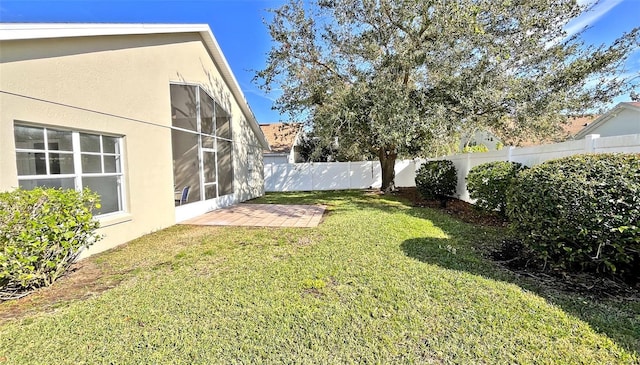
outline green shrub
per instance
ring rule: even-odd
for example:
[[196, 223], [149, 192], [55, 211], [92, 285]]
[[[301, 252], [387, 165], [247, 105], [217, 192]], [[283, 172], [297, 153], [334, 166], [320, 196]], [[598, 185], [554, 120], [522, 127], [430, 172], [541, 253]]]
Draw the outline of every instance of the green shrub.
[[523, 165], [516, 162], [498, 161], [481, 164], [472, 168], [466, 178], [467, 184], [467, 189], [471, 198], [476, 199], [475, 205], [481, 208], [492, 211], [498, 211], [501, 215], [505, 215], [506, 203], [506, 192], [508, 187], [519, 171], [523, 170]]
[[507, 213], [513, 233], [545, 263], [556, 269], [578, 271], [583, 270], [614, 274], [628, 280], [640, 280], [640, 154], [592, 154], [572, 156], [550, 161], [521, 172], [513, 182], [507, 193]]
[[421, 196], [427, 199], [439, 199], [445, 206], [447, 198], [455, 193], [457, 184], [457, 171], [451, 160], [439, 160], [437, 161], [428, 161], [420, 167], [416, 173], [416, 187]]
[[65, 272], [78, 255], [82, 247], [87, 247], [101, 238], [94, 232], [100, 224], [92, 218], [92, 207], [99, 207], [97, 194], [86, 190], [81, 193], [73, 190], [45, 189], [38, 188], [31, 190], [18, 189], [10, 192], [0, 192], [0, 301], [19, 297], [36, 288], [50, 285]]

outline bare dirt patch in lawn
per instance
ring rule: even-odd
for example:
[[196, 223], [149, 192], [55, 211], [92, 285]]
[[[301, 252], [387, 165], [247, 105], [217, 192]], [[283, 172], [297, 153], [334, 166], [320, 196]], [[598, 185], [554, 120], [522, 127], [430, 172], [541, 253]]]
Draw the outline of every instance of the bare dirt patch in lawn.
[[105, 291], [118, 285], [121, 280], [117, 277], [113, 275], [105, 275], [105, 269], [100, 267], [94, 262], [90, 260], [84, 260], [72, 265], [69, 271], [52, 286], [38, 289], [26, 296], [21, 298], [0, 303], [0, 324], [12, 319], [18, 319], [30, 313], [41, 312], [50, 312], [64, 304], [76, 300], [86, 299]]
[[453, 198], [448, 199], [445, 207], [441, 207], [441, 202], [436, 200], [427, 200], [421, 197], [419, 193], [415, 187], [404, 187], [398, 189], [392, 194], [403, 198], [411, 202], [412, 206], [419, 207], [427, 207], [439, 210], [464, 222], [487, 226], [505, 227], [507, 223], [505, 219], [496, 213], [488, 212], [477, 208], [471, 204], [461, 200]]
[[51, 286], [38, 289], [21, 298], [7, 301], [0, 303], [0, 324], [10, 320], [19, 319], [33, 313], [44, 313], [51, 312], [74, 301], [87, 299], [100, 294], [120, 284], [131, 272], [146, 267], [166, 265], [170, 257], [174, 257], [180, 251], [198, 241], [206, 234], [214, 234], [218, 227], [192, 226], [187, 229], [167, 229], [159, 239], [156, 235], [140, 238], [138, 244], [134, 246], [126, 244], [117, 247], [112, 252], [117, 255], [111, 256], [113, 261], [109, 264], [96, 255], [73, 264], [68, 271]]

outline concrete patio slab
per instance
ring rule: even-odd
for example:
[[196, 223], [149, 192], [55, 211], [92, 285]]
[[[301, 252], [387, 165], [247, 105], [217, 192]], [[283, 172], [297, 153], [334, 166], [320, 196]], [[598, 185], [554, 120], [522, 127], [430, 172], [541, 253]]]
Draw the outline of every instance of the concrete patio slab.
[[240, 204], [225, 208], [216, 210], [182, 222], [180, 224], [197, 225], [230, 226], [282, 227], [316, 227], [320, 223], [325, 210], [327, 206], [321, 205], [289, 205], [267, 204]]

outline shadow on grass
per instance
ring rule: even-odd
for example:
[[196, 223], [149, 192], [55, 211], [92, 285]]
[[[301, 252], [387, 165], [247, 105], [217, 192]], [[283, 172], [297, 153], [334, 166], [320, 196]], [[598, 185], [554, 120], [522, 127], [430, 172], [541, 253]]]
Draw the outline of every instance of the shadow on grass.
[[[578, 292], [563, 291], [532, 277], [525, 277], [512, 272], [483, 256], [482, 251], [488, 252], [487, 245], [494, 245], [503, 233], [497, 231], [492, 234], [484, 235], [483, 229], [472, 225], [454, 221], [456, 229], [452, 225], [453, 219], [442, 215], [428, 208], [414, 208], [407, 211], [408, 214], [431, 220], [434, 225], [442, 229], [450, 238], [442, 239], [427, 237], [406, 240], [399, 246], [406, 255], [419, 261], [458, 271], [462, 271], [499, 281], [515, 284], [544, 298], [549, 302], [562, 308], [565, 312], [590, 324], [593, 329], [607, 336], [623, 348], [640, 354], [640, 317], [638, 311], [640, 304], [637, 300], [632, 302], [602, 298], [588, 298]], [[458, 253], [451, 254], [457, 247]]]
[[589, 323], [594, 330], [604, 334], [624, 348], [640, 354], [640, 318], [637, 314], [640, 308], [640, 302], [629, 302], [597, 298], [587, 298], [580, 293], [563, 291], [535, 278], [522, 276], [510, 271], [487, 258], [485, 254], [497, 246], [505, 234], [503, 229], [482, 227], [459, 221], [437, 210], [426, 208], [411, 207], [410, 203], [401, 197], [390, 195], [381, 195], [374, 191], [343, 190], [339, 191], [324, 191], [281, 193], [271, 193], [250, 202], [280, 204], [327, 204], [329, 214], [354, 210], [379, 210], [386, 213], [399, 212], [430, 221], [448, 235], [448, 239], [428, 237], [406, 240], [401, 244], [401, 248], [406, 255], [419, 261], [440, 266], [447, 269], [462, 271], [499, 281], [508, 282], [535, 293], [577, 318]]
[[268, 193], [261, 197], [245, 202], [249, 204], [306, 204], [310, 205], [319, 204], [326, 205], [330, 212], [357, 210], [381, 210], [387, 212], [391, 212], [395, 210], [405, 210], [410, 209], [402, 198], [391, 195], [382, 195], [376, 190], [335, 190], [333, 191], [312, 191], [298, 192]]

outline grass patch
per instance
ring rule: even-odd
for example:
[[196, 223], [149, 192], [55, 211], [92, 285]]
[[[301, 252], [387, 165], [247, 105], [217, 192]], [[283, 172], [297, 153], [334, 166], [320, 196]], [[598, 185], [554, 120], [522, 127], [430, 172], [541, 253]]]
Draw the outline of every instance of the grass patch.
[[329, 212], [322, 224], [314, 229], [174, 226], [87, 260], [104, 269], [105, 278], [117, 274], [120, 285], [88, 299], [66, 302], [51, 311], [44, 311], [4, 323], [0, 329], [0, 363], [142, 363], [204, 364], [217, 363], [506, 363], [621, 364], [637, 362], [640, 339], [639, 303], [587, 298], [542, 287], [530, 279], [516, 277], [482, 257], [481, 250], [497, 241], [503, 232], [495, 228], [481, 228], [459, 222], [428, 208], [414, 208], [396, 198], [350, 191], [280, 194], [270, 194], [255, 202], [264, 203], [327, 204]]

